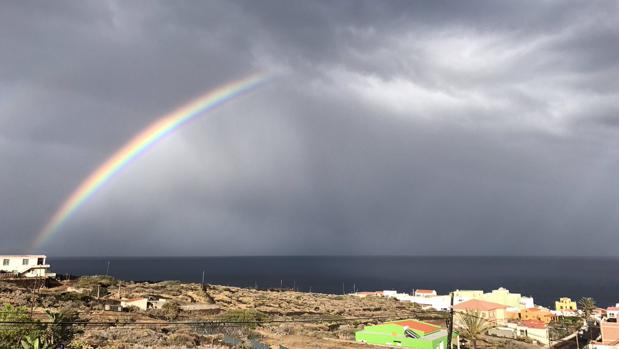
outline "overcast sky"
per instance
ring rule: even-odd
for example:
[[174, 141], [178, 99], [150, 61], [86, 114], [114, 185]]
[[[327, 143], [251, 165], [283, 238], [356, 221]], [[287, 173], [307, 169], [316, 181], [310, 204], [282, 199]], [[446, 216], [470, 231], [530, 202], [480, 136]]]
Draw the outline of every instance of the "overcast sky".
[[205, 115], [165, 139], [115, 177], [73, 215], [41, 251], [50, 255], [260, 255], [269, 254], [578, 255], [616, 255], [619, 235], [619, 1], [251, 1], [96, 1], [4, 1], [0, 10], [0, 253], [23, 253], [56, 209], [86, 176], [141, 129], [168, 112], [216, 86], [260, 71], [272, 75], [272, 82]]

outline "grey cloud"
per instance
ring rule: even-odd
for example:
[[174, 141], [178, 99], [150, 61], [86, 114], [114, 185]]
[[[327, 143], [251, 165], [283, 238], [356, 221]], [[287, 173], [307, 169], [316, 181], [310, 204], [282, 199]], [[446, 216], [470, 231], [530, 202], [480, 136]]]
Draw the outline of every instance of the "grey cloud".
[[0, 18], [0, 200], [3, 244], [0, 253], [24, 250], [57, 206], [90, 171], [143, 127], [180, 104], [217, 85], [259, 70], [274, 72], [272, 83], [199, 119], [162, 141], [109, 182], [71, 217], [45, 249], [48, 254], [407, 254], [610, 254], [617, 241], [615, 212], [619, 204], [614, 183], [617, 171], [614, 96], [618, 94], [615, 40], [617, 6], [608, 2], [534, 1], [503, 2], [489, 1], [456, 2], [291, 1], [132, 2], [102, 1], [81, 3], [57, 2], [52, 6], [24, 2], [3, 4]]

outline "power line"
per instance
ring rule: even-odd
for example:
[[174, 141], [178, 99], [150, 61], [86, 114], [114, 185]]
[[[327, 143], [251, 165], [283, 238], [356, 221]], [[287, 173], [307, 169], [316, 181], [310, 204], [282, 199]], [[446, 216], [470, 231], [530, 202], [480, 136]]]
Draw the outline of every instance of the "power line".
[[376, 320], [392, 319], [396, 318], [399, 319], [415, 317], [424, 320], [439, 320], [434, 317], [419, 318], [415, 313], [403, 317], [399, 316], [362, 317], [340, 318], [329, 317], [309, 318], [287, 319], [278, 319], [247, 321], [223, 320], [191, 321], [182, 321], [170, 322], [160, 321], [126, 322], [121, 319], [117, 321], [66, 321], [62, 322], [36, 321], [0, 321], [0, 328], [4, 325], [37, 325], [41, 326], [56, 325], [72, 325], [95, 326], [144, 326], [159, 325], [164, 326], [187, 325], [254, 325], [276, 323], [304, 323], [327, 322], [345, 322], [365, 320], [369, 321]]

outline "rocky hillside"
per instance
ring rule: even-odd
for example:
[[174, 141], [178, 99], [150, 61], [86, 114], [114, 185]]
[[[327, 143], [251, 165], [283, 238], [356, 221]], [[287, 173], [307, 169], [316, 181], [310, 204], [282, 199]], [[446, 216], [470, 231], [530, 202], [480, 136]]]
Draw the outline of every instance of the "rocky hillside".
[[[10, 304], [29, 308], [34, 304], [34, 318], [45, 320], [45, 310], [74, 312], [80, 321], [101, 322], [106, 324], [94, 326], [75, 326], [75, 333], [70, 348], [225, 348], [222, 339], [225, 334], [243, 340], [254, 339], [274, 346], [283, 344], [290, 348], [349, 348], [366, 347], [354, 343], [354, 332], [366, 325], [394, 319], [413, 317], [444, 323], [445, 314], [423, 311], [413, 304], [400, 302], [392, 298], [376, 297], [357, 298], [349, 295], [332, 295], [284, 290], [261, 290], [212, 285], [203, 289], [200, 284], [169, 281], [156, 283], [139, 283], [92, 277], [66, 282], [55, 288], [35, 290], [0, 284], [0, 304]], [[165, 309], [131, 310], [123, 312], [105, 310], [105, 305], [117, 302], [121, 298], [148, 297], [152, 299], [165, 299], [173, 305]], [[215, 325], [207, 321], [225, 321], [227, 325]]]

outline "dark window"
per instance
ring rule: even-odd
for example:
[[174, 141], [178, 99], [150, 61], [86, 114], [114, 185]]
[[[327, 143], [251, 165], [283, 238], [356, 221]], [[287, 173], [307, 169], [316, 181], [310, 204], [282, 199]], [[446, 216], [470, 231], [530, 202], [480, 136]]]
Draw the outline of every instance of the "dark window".
[[29, 260], [25, 258], [23, 260], [23, 265], [28, 265], [29, 264]]
[[409, 329], [406, 329], [405, 332], [405, 336], [409, 338], [419, 338], [419, 337], [416, 333]]
[[38, 258], [37, 261], [37, 265], [44, 265], [44, 258]]
[[8, 266], [10, 262], [10, 260], [8, 259], [3, 259], [3, 266]]

